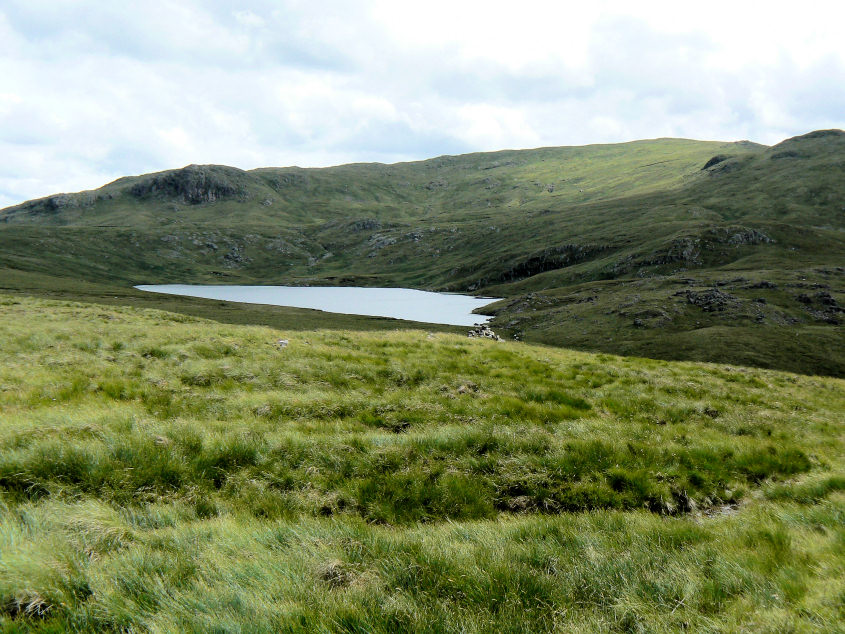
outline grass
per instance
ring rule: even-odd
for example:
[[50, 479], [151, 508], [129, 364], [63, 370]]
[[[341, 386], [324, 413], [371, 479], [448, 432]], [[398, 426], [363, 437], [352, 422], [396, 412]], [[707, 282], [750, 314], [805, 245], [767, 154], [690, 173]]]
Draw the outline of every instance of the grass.
[[4, 526], [4, 547], [14, 540], [13, 556], [4, 561], [4, 570], [30, 582], [14, 601], [34, 629], [134, 629], [156, 631], [586, 631], [835, 631], [842, 625], [841, 495], [811, 507], [762, 505], [747, 513], [698, 521], [660, 518], [644, 512], [602, 512], [560, 517], [510, 517], [491, 522], [468, 522], [389, 529], [351, 520], [265, 521], [246, 516], [197, 519], [191, 511], [175, 506], [148, 507], [141, 512], [118, 512], [106, 505], [88, 502], [21, 509], [14, 523]]
[[845, 484], [842, 424], [845, 396], [842, 380], [712, 364], [676, 363], [471, 339], [443, 332], [407, 331], [282, 330], [219, 323], [172, 312], [5, 295], [0, 304], [0, 631], [568, 631], [833, 631], [842, 626]]

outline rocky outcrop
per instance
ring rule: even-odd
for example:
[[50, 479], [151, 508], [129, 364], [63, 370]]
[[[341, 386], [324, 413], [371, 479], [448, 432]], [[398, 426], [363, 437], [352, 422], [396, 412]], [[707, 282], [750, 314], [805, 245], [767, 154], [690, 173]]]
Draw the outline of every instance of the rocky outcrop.
[[437, 179], [429, 182], [424, 185], [424, 188], [429, 191], [433, 191], [447, 188], [449, 186], [448, 182], [443, 179]]
[[747, 285], [745, 288], [750, 289], [771, 289], [773, 290], [778, 288], [778, 285], [774, 283], [767, 280], [761, 280], [761, 281]]
[[823, 305], [831, 307], [838, 308], [837, 300], [828, 292], [824, 291], [821, 291], [816, 294], [816, 298], [819, 303]]
[[251, 262], [251, 259], [245, 255], [244, 248], [240, 245], [233, 245], [229, 251], [223, 255], [223, 259], [224, 265], [230, 268], [238, 268]]
[[16, 206], [4, 209], [0, 215], [0, 222], [13, 222], [24, 220], [40, 219], [41, 221], [48, 220], [52, 216], [61, 216], [62, 212], [92, 208], [99, 200], [109, 200], [115, 197], [112, 193], [106, 193], [89, 191], [72, 194], [59, 194], [26, 202]]
[[717, 155], [708, 160], [702, 168], [702, 170], [706, 170], [714, 166], [727, 160], [729, 157], [725, 155]]
[[796, 300], [804, 305], [805, 310], [807, 310], [813, 318], [824, 323], [836, 325], [841, 323], [840, 316], [845, 310], [839, 306], [835, 298], [828, 291], [820, 291], [812, 296], [804, 293], [797, 295]]
[[739, 170], [743, 163], [738, 158], [725, 158], [725, 159], [717, 162], [705, 169], [708, 174], [715, 177], [730, 173]]
[[548, 271], [559, 269], [591, 259], [611, 247], [603, 245], [590, 245], [567, 244], [548, 248], [532, 254], [527, 258], [514, 264], [500, 273], [493, 274], [480, 279], [471, 288], [480, 288], [489, 284], [513, 281], [530, 277]]
[[685, 296], [689, 303], [700, 308], [706, 312], [720, 312], [725, 310], [730, 306], [737, 305], [739, 302], [738, 298], [732, 295], [714, 288], [701, 291], [695, 291], [691, 290], [681, 291], [675, 294], [677, 296]]
[[154, 196], [177, 198], [185, 203], [193, 205], [207, 203], [212, 203], [221, 199], [244, 195], [245, 191], [232, 177], [234, 168], [220, 168], [212, 166], [191, 165], [182, 169], [168, 172], [162, 172], [135, 184], [130, 189], [130, 193], [137, 198], [146, 198]]
[[674, 238], [664, 250], [655, 252], [638, 259], [630, 256], [614, 265], [614, 273], [618, 275], [639, 267], [680, 263], [686, 267], [704, 265], [706, 254], [724, 254], [724, 247], [735, 247], [774, 243], [774, 240], [761, 230], [742, 226], [727, 226], [725, 227], [712, 227], [697, 235], [691, 235]]
[[672, 240], [664, 250], [655, 252], [640, 258], [629, 256], [619, 261], [613, 266], [614, 275], [620, 275], [640, 267], [655, 266], [678, 263], [688, 266], [697, 266], [702, 264], [701, 254], [703, 246], [701, 236], [684, 236]]
[[715, 227], [702, 234], [703, 239], [716, 244], [726, 244], [734, 246], [766, 244], [774, 243], [774, 240], [762, 231], [757, 229], [739, 226], [731, 227]]
[[378, 230], [382, 228], [382, 223], [374, 219], [363, 219], [361, 220], [354, 221], [348, 225], [348, 230], [355, 233], [363, 231], [367, 231]]
[[468, 332], [468, 337], [473, 338], [488, 338], [497, 341], [504, 341], [501, 337], [497, 335], [485, 324], [477, 324], [473, 329]]
[[377, 256], [379, 251], [382, 249], [396, 244], [397, 238], [389, 235], [375, 234], [368, 239], [367, 246], [370, 250], [368, 254], [369, 259]]

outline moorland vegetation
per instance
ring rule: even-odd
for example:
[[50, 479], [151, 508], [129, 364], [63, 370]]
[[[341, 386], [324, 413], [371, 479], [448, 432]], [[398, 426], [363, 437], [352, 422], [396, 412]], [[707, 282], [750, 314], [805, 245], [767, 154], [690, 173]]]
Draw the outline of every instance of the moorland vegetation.
[[843, 380], [721, 365], [617, 357], [435, 332], [280, 331], [266, 327], [223, 324], [182, 314], [7, 295], [0, 311], [0, 623], [1, 631], [461, 631], [833, 631], [842, 626], [845, 570], [845, 471], [841, 414], [845, 408]]

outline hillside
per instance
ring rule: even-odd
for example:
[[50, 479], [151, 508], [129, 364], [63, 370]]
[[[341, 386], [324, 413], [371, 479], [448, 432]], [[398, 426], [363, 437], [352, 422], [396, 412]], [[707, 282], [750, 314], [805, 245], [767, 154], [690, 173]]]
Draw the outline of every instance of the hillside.
[[[362, 164], [320, 169], [274, 168], [246, 171], [218, 166], [197, 166], [119, 180], [93, 192], [53, 196], [0, 211], [0, 266], [8, 269], [7, 279], [23, 280], [22, 272], [38, 276], [40, 292], [55, 292], [74, 285], [56, 277], [70, 278], [111, 288], [158, 282], [331, 284], [410, 287], [491, 294], [507, 299], [494, 307], [494, 327], [511, 337], [561, 346], [670, 359], [710, 360], [845, 376], [845, 340], [840, 329], [845, 298], [845, 132], [821, 130], [768, 147], [747, 142], [727, 143], [663, 139], [622, 144], [482, 153], [392, 165]], [[8, 290], [35, 290], [20, 282], [0, 282]]]
[[845, 471], [841, 414], [845, 406], [843, 380], [721, 365], [655, 361], [424, 332], [294, 331], [222, 324], [177, 313], [0, 295], [0, 631], [429, 631], [448, 632], [655, 631], [834, 631], [842, 624], [843, 568], [842, 537]]
[[118, 180], [96, 191], [51, 196], [4, 210], [3, 219], [8, 222], [60, 225], [141, 226], [146, 222], [179, 222], [221, 225], [231, 222], [299, 227], [303, 223], [321, 224], [334, 220], [348, 221], [359, 215], [383, 221], [403, 221], [435, 216], [464, 219], [467, 213], [553, 202], [567, 204], [599, 200], [672, 188], [695, 174], [710, 156], [722, 152], [741, 155], [763, 146], [668, 139], [621, 144], [480, 153], [390, 165], [356, 164], [317, 169], [269, 168], [247, 171], [229, 167], [192, 165], [185, 168]]

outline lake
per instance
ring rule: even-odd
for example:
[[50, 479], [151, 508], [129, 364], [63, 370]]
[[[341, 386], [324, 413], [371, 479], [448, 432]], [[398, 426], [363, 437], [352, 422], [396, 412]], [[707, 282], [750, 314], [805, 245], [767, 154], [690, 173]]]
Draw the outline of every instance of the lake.
[[143, 291], [255, 304], [262, 304], [312, 309], [338, 313], [392, 318], [431, 323], [469, 326], [487, 321], [488, 317], [471, 313], [475, 310], [494, 302], [499, 298], [482, 298], [458, 294], [430, 292], [403, 288], [331, 287], [244, 286], [230, 285], [195, 285], [169, 284], [165, 285], [141, 285], [134, 287]]

